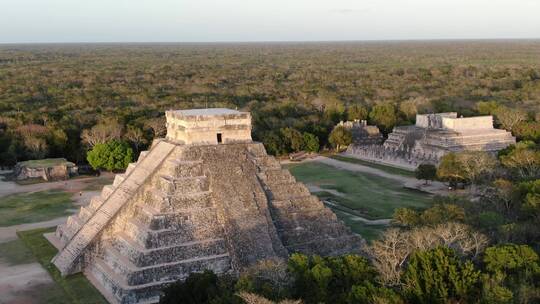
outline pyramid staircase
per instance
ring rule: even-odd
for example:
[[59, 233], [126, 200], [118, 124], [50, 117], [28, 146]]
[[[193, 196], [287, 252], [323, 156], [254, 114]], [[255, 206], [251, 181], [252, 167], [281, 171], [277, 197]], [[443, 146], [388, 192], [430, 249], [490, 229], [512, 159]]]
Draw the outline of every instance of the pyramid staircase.
[[259, 171], [257, 175], [267, 195], [271, 208], [270, 208], [274, 222], [281, 240], [289, 253], [298, 252], [307, 254], [332, 255], [339, 255], [349, 253], [360, 253], [361, 247], [357, 245], [363, 242], [362, 238], [352, 233], [350, 229], [337, 219], [336, 215], [316, 197], [312, 195], [304, 184], [297, 182], [288, 170], [282, 169], [278, 161], [274, 158], [265, 154], [261, 157], [253, 157], [252, 161], [257, 165]]
[[362, 239], [352, 233], [316, 198], [272, 157], [268, 156], [261, 143], [197, 146], [175, 144], [159, 140], [148, 152], [143, 152], [136, 164], [130, 164], [125, 174], [117, 175], [112, 185], [103, 187], [103, 192], [57, 229], [56, 236], [60, 241], [61, 250], [53, 261], [63, 275], [83, 271], [89, 279], [111, 303], [156, 303], [159, 299], [161, 289], [168, 284], [186, 278], [190, 273], [210, 269], [216, 273], [237, 272], [263, 259], [284, 257], [293, 252], [326, 255], [358, 252], [363, 244]]

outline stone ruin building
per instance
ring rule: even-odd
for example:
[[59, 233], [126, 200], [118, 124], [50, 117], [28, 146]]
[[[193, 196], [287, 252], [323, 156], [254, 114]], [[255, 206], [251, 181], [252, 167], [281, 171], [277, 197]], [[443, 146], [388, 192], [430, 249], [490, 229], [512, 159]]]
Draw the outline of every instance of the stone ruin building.
[[196, 109], [167, 112], [167, 138], [154, 141], [150, 150], [141, 154], [137, 162], [129, 165], [125, 173], [116, 176], [113, 184], [103, 188], [101, 195], [92, 198], [88, 206], [81, 208], [78, 214], [72, 216], [52, 234], [46, 236], [59, 250], [52, 262], [64, 276], [82, 271], [96, 288], [112, 303], [150, 303], [159, 301], [160, 290], [169, 283], [186, 278], [189, 273], [210, 269], [217, 273], [237, 273], [263, 259], [284, 258], [294, 252], [324, 255], [335, 255], [360, 252], [365, 241], [359, 236], [354, 234], [327, 208], [272, 157], [267, 155], [263, 144], [251, 141], [251, 117], [249, 113], [226, 109]]
[[13, 172], [13, 178], [17, 180], [36, 179], [42, 179], [46, 181], [68, 180], [70, 177], [78, 175], [78, 168], [74, 163], [70, 162], [63, 158], [51, 158], [49, 159], [33, 160], [18, 162], [15, 166]]
[[450, 152], [477, 151], [495, 152], [505, 148], [510, 145], [515, 144], [516, 140], [511, 133], [504, 130], [493, 128], [493, 116], [463, 117], [458, 118], [456, 112], [449, 113], [421, 114], [416, 115], [416, 124], [409, 126], [396, 126], [382, 145], [361, 146], [354, 144], [348, 148], [347, 153], [355, 157], [372, 161], [381, 162], [409, 169], [415, 169], [420, 163], [428, 163], [437, 164], [444, 155]]
[[383, 143], [384, 139], [378, 127], [372, 125], [368, 125], [366, 120], [356, 120], [352, 121], [348, 121], [344, 122], [342, 121], [336, 126], [342, 126], [351, 131], [352, 135], [352, 139], [354, 144], [359, 146], [378, 145]]

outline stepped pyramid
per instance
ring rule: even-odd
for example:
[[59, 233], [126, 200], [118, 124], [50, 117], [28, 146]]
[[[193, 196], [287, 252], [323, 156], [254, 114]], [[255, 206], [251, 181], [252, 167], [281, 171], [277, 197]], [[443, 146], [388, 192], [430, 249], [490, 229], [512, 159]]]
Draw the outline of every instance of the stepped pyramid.
[[167, 139], [156, 140], [149, 151], [142, 152], [137, 162], [129, 165], [125, 173], [116, 176], [113, 184], [103, 188], [101, 195], [93, 198], [88, 206], [81, 208], [79, 213], [70, 217], [49, 239], [60, 250], [52, 260], [63, 276], [82, 271], [110, 303], [153, 303], [159, 300], [160, 290], [167, 284], [187, 277], [189, 273], [210, 269], [217, 273], [236, 273], [262, 259], [285, 258], [294, 251], [308, 254], [331, 255], [360, 252], [364, 240], [354, 234], [327, 208], [272, 157], [267, 155], [263, 144], [251, 141], [251, 117], [249, 113], [226, 109], [167, 111]]

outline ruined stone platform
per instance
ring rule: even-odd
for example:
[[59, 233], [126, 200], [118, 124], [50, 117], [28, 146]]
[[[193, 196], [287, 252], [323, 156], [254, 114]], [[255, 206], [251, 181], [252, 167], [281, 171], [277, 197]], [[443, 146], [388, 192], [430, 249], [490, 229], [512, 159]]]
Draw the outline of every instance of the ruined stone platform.
[[124, 174], [117, 175], [113, 184], [103, 188], [101, 195], [93, 198], [89, 204], [58, 227], [53, 240], [60, 251], [52, 260], [63, 276], [82, 271], [96, 287], [112, 303], [150, 303], [159, 301], [160, 290], [169, 283], [186, 278], [190, 273], [210, 269], [217, 273], [237, 273], [263, 259], [284, 258], [294, 252], [324, 255], [336, 255], [360, 252], [364, 243], [361, 237], [354, 234], [327, 208], [272, 157], [267, 154], [262, 144], [251, 141], [246, 132], [251, 130], [249, 113], [216, 110], [168, 113], [168, 119], [185, 119], [190, 121], [168, 121], [168, 126], [175, 131], [165, 139], [155, 141], [150, 150], [142, 153], [137, 162], [129, 166]]

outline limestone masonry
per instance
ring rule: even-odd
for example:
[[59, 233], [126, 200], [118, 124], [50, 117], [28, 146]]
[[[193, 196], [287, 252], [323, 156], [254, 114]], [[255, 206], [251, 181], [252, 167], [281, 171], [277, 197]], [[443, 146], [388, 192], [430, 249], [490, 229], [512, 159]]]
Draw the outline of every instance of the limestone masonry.
[[210, 269], [217, 273], [236, 273], [260, 260], [270, 258], [286, 258], [290, 253], [299, 252], [308, 254], [331, 255], [360, 252], [364, 243], [361, 237], [354, 234], [327, 208], [272, 157], [267, 155], [263, 145], [251, 140], [251, 118], [249, 113], [226, 109], [201, 109], [197, 110], [171, 111], [166, 112], [168, 133], [166, 139], [156, 140], [149, 151], [142, 152], [137, 163], [130, 164], [124, 174], [117, 175], [113, 184], [103, 188], [101, 195], [93, 198], [88, 206], [82, 207], [79, 213], [69, 217], [66, 223], [58, 227], [56, 233], [48, 237], [60, 251], [52, 260], [63, 276], [82, 271], [111, 303], [151, 303], [159, 301], [160, 289], [167, 284], [187, 277], [189, 273]]
[[356, 141], [348, 148], [347, 153], [358, 158], [390, 164], [396, 166], [413, 169], [422, 163], [428, 163], [437, 164], [442, 157], [449, 152], [476, 151], [496, 152], [516, 142], [515, 138], [507, 131], [493, 128], [493, 116], [486, 116], [459, 118], [455, 112], [448, 113], [426, 114], [416, 115], [416, 124], [412, 126], [396, 126], [383, 145], [364, 145]]

